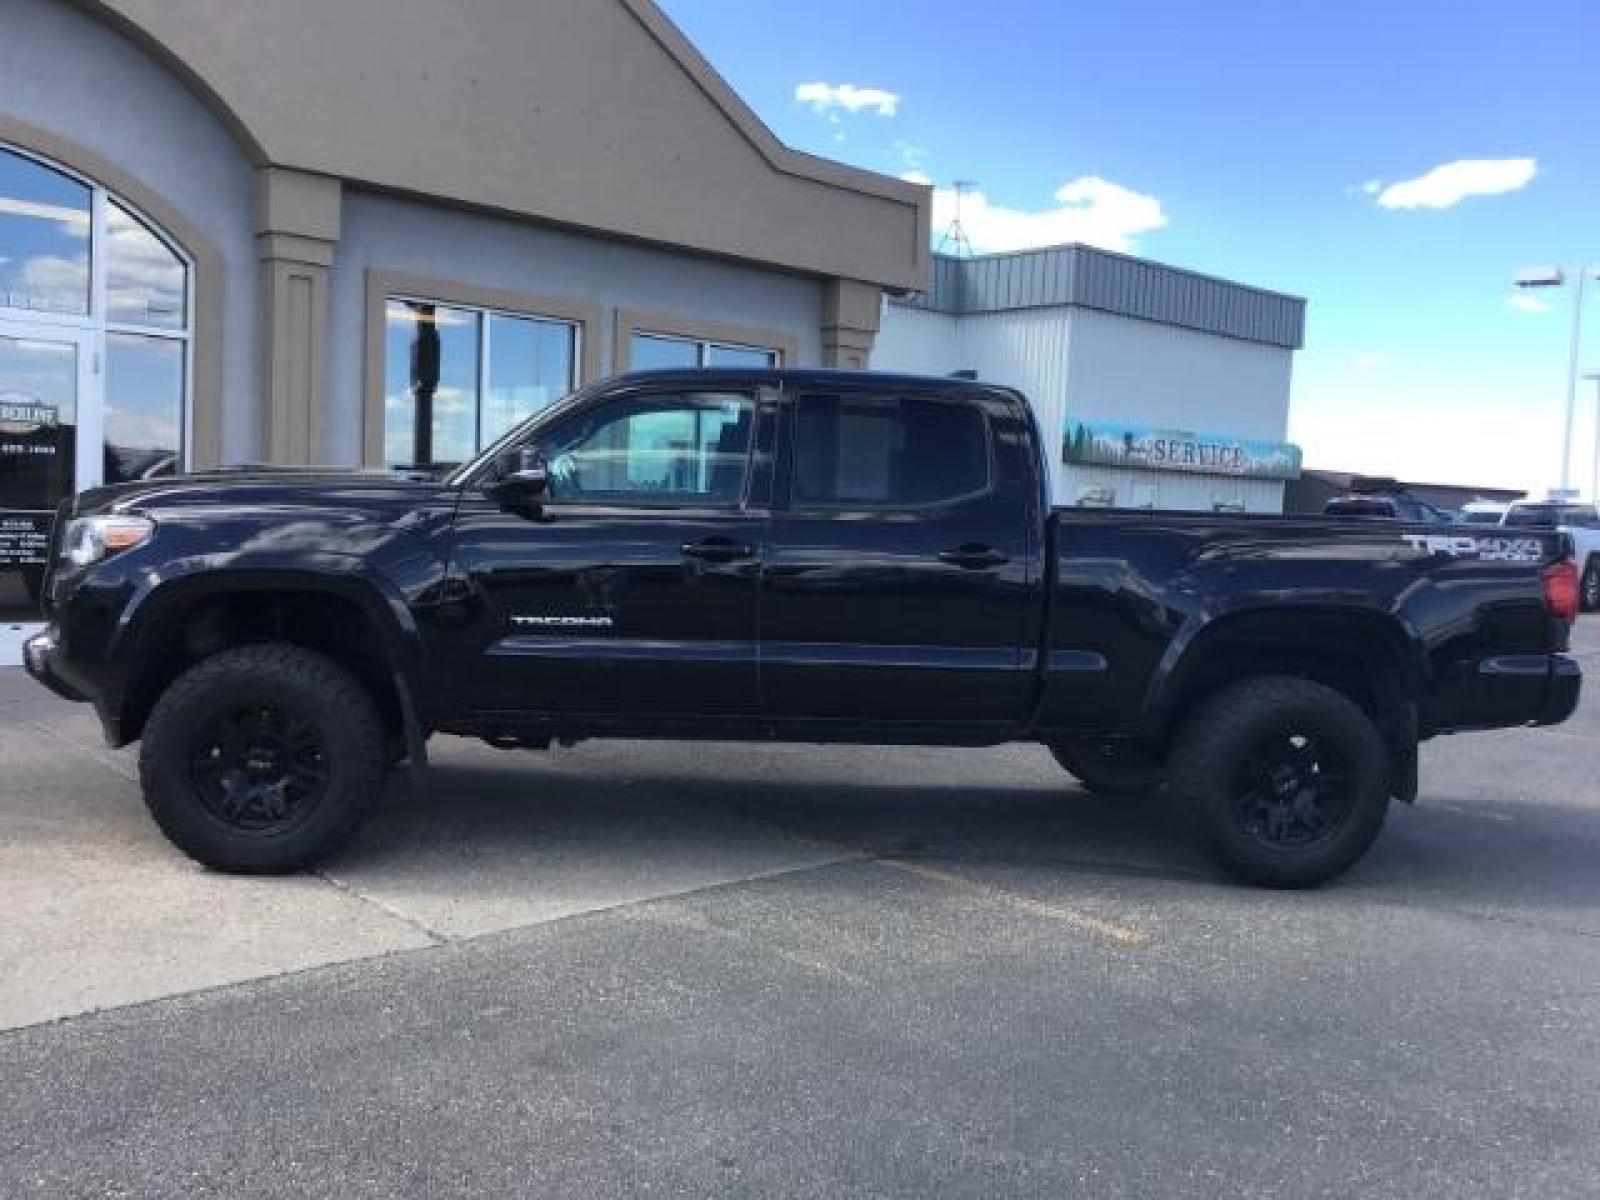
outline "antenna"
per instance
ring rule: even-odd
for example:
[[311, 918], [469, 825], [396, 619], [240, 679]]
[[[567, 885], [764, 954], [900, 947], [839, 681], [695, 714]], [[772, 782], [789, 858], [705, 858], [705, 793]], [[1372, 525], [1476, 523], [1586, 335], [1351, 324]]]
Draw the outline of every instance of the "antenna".
[[948, 245], [955, 257], [971, 258], [974, 254], [973, 245], [965, 230], [961, 214], [963, 198], [978, 186], [975, 180], [957, 180], [953, 183], [954, 199], [954, 212], [951, 222], [944, 232], [937, 247], [936, 253], [944, 253]]

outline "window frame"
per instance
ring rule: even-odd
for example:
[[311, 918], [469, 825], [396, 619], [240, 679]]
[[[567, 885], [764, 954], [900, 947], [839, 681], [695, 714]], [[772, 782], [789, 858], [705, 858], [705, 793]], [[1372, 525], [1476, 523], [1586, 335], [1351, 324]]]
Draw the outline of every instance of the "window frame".
[[[993, 497], [998, 489], [998, 478], [994, 424], [986, 405], [972, 400], [944, 395], [934, 391], [897, 390], [890, 394], [877, 390], [840, 388], [835, 390], [806, 389], [789, 392], [783, 424], [785, 449], [782, 476], [781, 500], [783, 510], [789, 514], [894, 513], [914, 513], [935, 512]], [[894, 400], [917, 399], [939, 403], [960, 405], [976, 411], [982, 424], [985, 445], [987, 476], [985, 486], [949, 497], [927, 502], [801, 501], [795, 495], [798, 459], [797, 427], [800, 405], [805, 398], [813, 396], [846, 399], [850, 396]]]
[[590, 302], [501, 290], [455, 281], [433, 279], [376, 268], [366, 272], [366, 335], [362, 458], [365, 466], [387, 468], [384, 448], [386, 379], [387, 306], [390, 301], [424, 303], [440, 307], [470, 310], [480, 318], [478, 356], [474, 374], [479, 396], [474, 419], [474, 438], [477, 448], [463, 464], [473, 462], [486, 449], [523, 422], [486, 441], [482, 436], [482, 408], [490, 353], [489, 316], [564, 324], [573, 328], [572, 381], [555, 402], [601, 377], [598, 331], [601, 321], [599, 306]]
[[756, 451], [763, 409], [762, 396], [758, 388], [736, 386], [717, 390], [643, 388], [605, 397], [559, 418], [548, 427], [530, 432], [528, 437], [507, 448], [511, 450], [530, 445], [544, 451], [547, 440], [569, 422], [598, 423], [598, 418], [614, 407], [639, 408], [656, 399], [708, 396], [736, 397], [748, 406], [751, 420], [749, 438], [745, 449], [743, 478], [737, 499], [727, 503], [698, 498], [681, 501], [668, 500], [641, 500], [628, 493], [615, 492], [595, 493], [579, 498], [559, 498], [548, 494], [540, 500], [543, 506], [560, 509], [621, 509], [666, 513], [691, 511], [746, 512], [750, 510], [756, 471]]

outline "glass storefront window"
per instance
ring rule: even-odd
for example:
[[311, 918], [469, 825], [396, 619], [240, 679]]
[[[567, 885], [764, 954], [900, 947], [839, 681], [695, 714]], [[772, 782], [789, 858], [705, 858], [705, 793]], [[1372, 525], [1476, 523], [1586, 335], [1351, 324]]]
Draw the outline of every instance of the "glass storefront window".
[[181, 461], [185, 378], [185, 343], [170, 338], [114, 333], [107, 335], [105, 360], [106, 398], [103, 412], [104, 434], [104, 481], [110, 484], [175, 474]]
[[572, 324], [493, 314], [488, 317], [490, 335], [484, 400], [479, 433], [479, 446], [491, 443], [516, 424], [565, 395], [572, 388], [575, 375], [575, 338]]
[[634, 370], [716, 367], [755, 369], [777, 368], [780, 364], [781, 355], [775, 350], [752, 346], [743, 346], [655, 333], [636, 332], [631, 339], [630, 358]]
[[576, 379], [577, 329], [573, 324], [397, 297], [386, 302], [384, 455], [387, 466], [463, 463], [511, 427], [572, 390]]
[[112, 323], [164, 329], [182, 329], [186, 324], [187, 266], [162, 239], [114, 200], [107, 205], [106, 245], [105, 251], [107, 278], [107, 319]]
[[92, 189], [69, 176], [22, 155], [0, 148], [0, 307], [42, 313], [86, 316], [90, 307], [90, 237], [92, 226]]
[[689, 340], [642, 334], [636, 334], [632, 340], [631, 366], [637, 370], [683, 368], [693, 368], [699, 365], [699, 345]]
[[78, 350], [72, 343], [0, 336], [0, 510], [49, 510], [72, 492], [75, 472], [74, 441], [78, 403]]

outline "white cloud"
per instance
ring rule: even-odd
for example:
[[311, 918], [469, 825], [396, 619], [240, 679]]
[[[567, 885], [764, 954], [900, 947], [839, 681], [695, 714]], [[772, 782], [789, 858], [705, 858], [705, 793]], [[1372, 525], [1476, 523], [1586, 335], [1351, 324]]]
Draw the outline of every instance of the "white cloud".
[[903, 181], [924, 185], [932, 185], [933, 181], [931, 177], [926, 172], [919, 170], [911, 170], [902, 174], [900, 177]]
[[1520, 312], [1534, 314], [1549, 312], [1550, 304], [1538, 296], [1527, 292], [1520, 291], [1509, 294], [1506, 301], [1508, 307]]
[[[1062, 185], [1053, 195], [1057, 206], [1029, 212], [993, 203], [982, 191], [969, 191], [960, 198], [961, 223], [976, 252], [1005, 252], [1076, 242], [1127, 253], [1137, 249], [1137, 237], [1169, 224], [1158, 199], [1095, 176], [1083, 176]], [[932, 222], [935, 239], [942, 237], [956, 215], [956, 190], [940, 187], [935, 189]], [[911, 182], [931, 183], [926, 173], [911, 171], [901, 176]]]
[[1389, 184], [1376, 191], [1376, 204], [1386, 209], [1448, 209], [1468, 197], [1508, 193], [1525, 187], [1537, 174], [1537, 160], [1531, 157], [1499, 159], [1464, 159], [1442, 164], [1412, 179]]
[[1383, 185], [1381, 180], [1375, 179], [1371, 179], [1364, 182], [1360, 185], [1360, 191], [1364, 194], [1369, 195], [1377, 195], [1382, 189]]
[[896, 116], [902, 98], [896, 93], [876, 87], [862, 87], [851, 83], [831, 84], [824, 82], [811, 82], [797, 85], [794, 94], [796, 101], [807, 105], [820, 115], [836, 118], [840, 109], [852, 114], [869, 111], [886, 118]]

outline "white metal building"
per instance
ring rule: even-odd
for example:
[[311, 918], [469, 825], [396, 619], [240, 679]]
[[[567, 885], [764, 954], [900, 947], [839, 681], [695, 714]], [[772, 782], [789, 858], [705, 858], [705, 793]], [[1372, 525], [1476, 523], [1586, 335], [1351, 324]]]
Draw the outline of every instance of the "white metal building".
[[933, 287], [927, 294], [887, 301], [871, 365], [878, 369], [940, 374], [970, 371], [985, 380], [1019, 388], [1031, 398], [1051, 453], [1056, 503], [1199, 510], [1283, 511], [1284, 481], [1299, 476], [1300, 450], [1286, 443], [1293, 352], [1303, 343], [1304, 300], [1078, 244], [1011, 254], [936, 260]]

